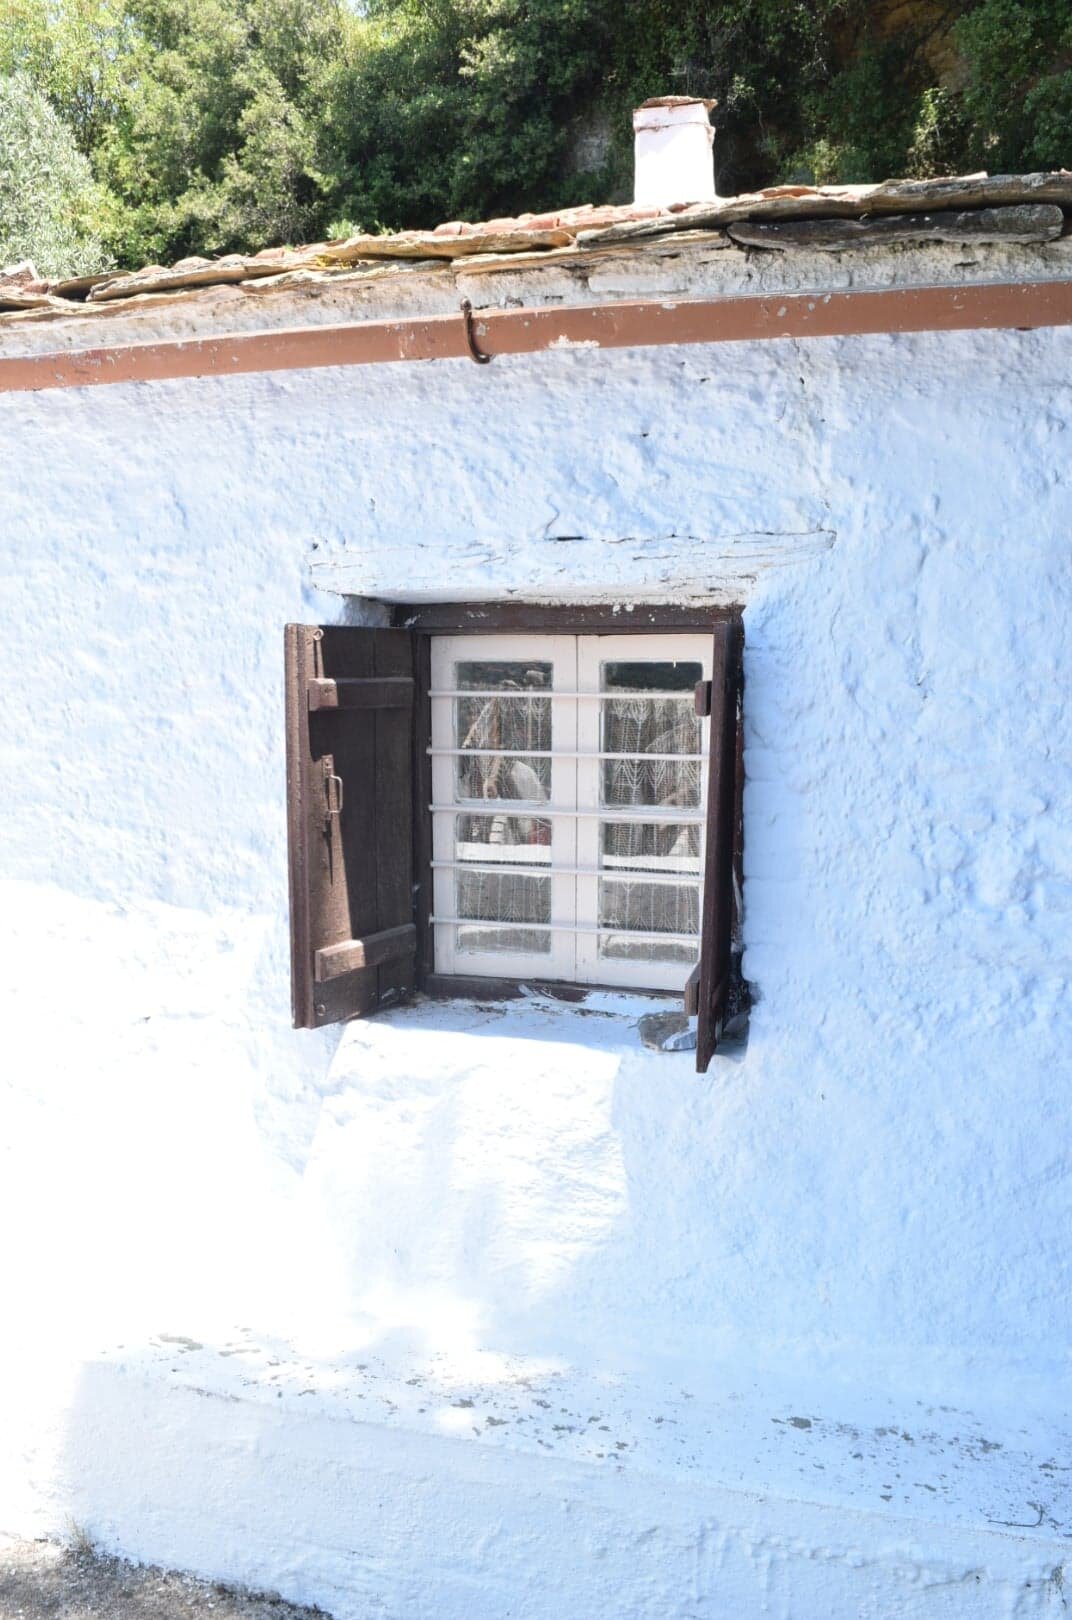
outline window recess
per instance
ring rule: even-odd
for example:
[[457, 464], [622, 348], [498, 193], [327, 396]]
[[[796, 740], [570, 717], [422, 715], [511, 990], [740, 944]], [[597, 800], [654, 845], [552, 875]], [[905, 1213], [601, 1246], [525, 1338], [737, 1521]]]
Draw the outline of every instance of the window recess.
[[293, 1007], [295, 1025], [308, 1028], [368, 1013], [426, 987], [431, 993], [507, 993], [519, 984], [608, 985], [682, 992], [698, 1020], [698, 1068], [705, 1069], [725, 1021], [742, 999], [733, 949], [739, 905], [741, 626], [735, 613], [685, 625], [678, 610], [663, 610], [668, 621], [603, 634], [602, 610], [532, 610], [538, 634], [516, 628], [526, 611], [512, 604], [497, 617], [495, 608], [416, 610], [416, 622], [390, 630], [289, 625], [286, 635], [287, 738]]

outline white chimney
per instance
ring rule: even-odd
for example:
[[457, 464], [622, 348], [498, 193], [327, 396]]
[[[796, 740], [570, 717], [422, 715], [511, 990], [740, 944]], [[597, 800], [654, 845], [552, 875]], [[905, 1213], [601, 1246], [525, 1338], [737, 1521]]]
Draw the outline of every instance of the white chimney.
[[669, 96], [646, 100], [632, 115], [635, 138], [635, 204], [661, 206], [714, 200], [716, 196], [713, 166], [713, 129], [708, 115], [715, 101], [697, 98]]

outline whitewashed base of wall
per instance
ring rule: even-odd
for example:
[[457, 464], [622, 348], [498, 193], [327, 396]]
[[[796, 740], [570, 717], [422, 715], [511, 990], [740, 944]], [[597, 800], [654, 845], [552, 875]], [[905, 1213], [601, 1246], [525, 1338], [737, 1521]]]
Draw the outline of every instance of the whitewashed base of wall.
[[[86, 1531], [103, 1550], [317, 1603], [338, 1620], [507, 1620], [699, 1620], [760, 1616], [815, 1620], [1064, 1616], [1066, 1543], [1054, 1529], [1054, 1474], [1038, 1473], [1045, 1448], [988, 1424], [985, 1435], [969, 1414], [896, 1410], [882, 1399], [846, 1418], [819, 1411], [783, 1390], [749, 1390], [736, 1379], [718, 1400], [560, 1369], [451, 1382], [424, 1362], [391, 1363], [381, 1357], [338, 1369], [332, 1390], [301, 1388], [309, 1367], [247, 1337], [241, 1358], [189, 1343], [160, 1344], [136, 1359], [117, 1352], [79, 1370], [76, 1404], [61, 1417], [63, 1466], [56, 1471], [56, 1445], [23, 1410], [4, 1419], [42, 1490], [35, 1503], [4, 1504], [40, 1534]], [[235, 1362], [261, 1375], [239, 1379]]]

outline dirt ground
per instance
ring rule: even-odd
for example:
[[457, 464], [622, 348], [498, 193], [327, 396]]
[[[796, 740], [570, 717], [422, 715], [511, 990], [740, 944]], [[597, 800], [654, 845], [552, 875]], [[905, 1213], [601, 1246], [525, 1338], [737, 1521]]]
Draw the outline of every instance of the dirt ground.
[[249, 1593], [150, 1567], [143, 1567], [42, 1541], [30, 1542], [0, 1537], [0, 1620], [207, 1620], [331, 1620], [322, 1610], [294, 1606], [277, 1597]]

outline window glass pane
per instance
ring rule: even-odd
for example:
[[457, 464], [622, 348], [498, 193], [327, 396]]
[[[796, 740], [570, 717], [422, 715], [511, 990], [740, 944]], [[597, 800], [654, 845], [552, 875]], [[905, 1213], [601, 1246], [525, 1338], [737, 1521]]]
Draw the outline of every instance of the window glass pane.
[[531, 816], [509, 815], [505, 813], [479, 813], [462, 812], [456, 818], [457, 860], [477, 860], [481, 862], [500, 861], [510, 864], [550, 864], [552, 828], [550, 820]]
[[552, 935], [549, 930], [539, 930], [483, 924], [479, 925], [468, 924], [456, 928], [455, 950], [460, 956], [467, 952], [487, 953], [492, 952], [514, 952], [532, 955], [550, 955]]
[[639, 661], [602, 663], [602, 691], [684, 693], [692, 701], [695, 686], [702, 676], [701, 665], [697, 662]]
[[[457, 757], [457, 792], [460, 800], [514, 799], [541, 803], [549, 800], [551, 781], [552, 705], [550, 698], [510, 696], [517, 693], [549, 690], [552, 684], [552, 664], [536, 662], [466, 661], [455, 665], [456, 688], [486, 694], [455, 699], [455, 747], [472, 753], [472, 757]], [[546, 757], [517, 757], [536, 753]]]
[[[697, 886], [605, 879], [600, 882], [599, 927], [647, 935], [663, 933], [680, 936], [697, 936], [699, 929], [699, 890]], [[690, 960], [696, 955], [696, 946], [687, 940], [668, 941], [627, 939], [616, 933], [600, 935], [601, 954], [645, 960]]]
[[[473, 870], [456, 872], [456, 901], [458, 918], [472, 918], [475, 922], [550, 923], [551, 881], [549, 876]], [[551, 937], [548, 931], [515, 927], [459, 926], [457, 930], [457, 948], [462, 951], [483, 951], [492, 950], [546, 953], [550, 951]]]
[[[702, 798], [700, 763], [697, 759], [648, 758], [644, 756], [698, 755], [703, 732], [693, 707], [693, 690], [703, 671], [697, 662], [634, 662], [604, 663], [601, 667], [601, 691], [624, 694], [602, 703], [601, 752], [630, 757], [603, 760], [601, 774], [601, 802], [609, 806], [634, 805], [698, 807]], [[651, 696], [655, 693], [681, 693], [674, 696]]]
[[[600, 832], [600, 867], [609, 874], [599, 882], [599, 926], [609, 931], [599, 935], [600, 958], [653, 963], [692, 964], [698, 956], [698, 944], [685, 939], [661, 940], [637, 935], [699, 935], [699, 883], [678, 884], [671, 880], [676, 875], [700, 877], [702, 829], [697, 823], [658, 824], [631, 822], [602, 822]], [[651, 874], [651, 882], [624, 875]]]
[[601, 824], [600, 867], [619, 870], [700, 875], [701, 841], [702, 828], [698, 823], [655, 824], [651, 823], [606, 821]]
[[552, 663], [531, 660], [517, 661], [489, 660], [467, 661], [455, 663], [456, 686], [459, 690], [500, 691], [537, 690], [550, 689], [552, 685]]
[[600, 934], [600, 955], [601, 959], [657, 964], [679, 965], [690, 967], [694, 965], [699, 956], [698, 943], [690, 944], [674, 941], [660, 941], [626, 933], [614, 934]]

